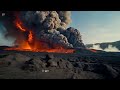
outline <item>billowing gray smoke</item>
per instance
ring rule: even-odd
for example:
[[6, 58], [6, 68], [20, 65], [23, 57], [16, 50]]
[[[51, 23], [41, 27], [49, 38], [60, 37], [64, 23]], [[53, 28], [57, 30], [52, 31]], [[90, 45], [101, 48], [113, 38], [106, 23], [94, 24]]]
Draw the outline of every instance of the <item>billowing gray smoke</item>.
[[[23, 25], [29, 29], [29, 30], [33, 30], [33, 31], [38, 39], [47, 42], [45, 41], [51, 42], [56, 45], [58, 45], [58, 44], [68, 48], [75, 47], [80, 47], [84, 48], [85, 47], [81, 39], [81, 35], [79, 31], [80, 30], [75, 29], [71, 27], [68, 27], [71, 22], [71, 12], [69, 11], [19, 11], [19, 14], [17, 11], [17, 17], [22, 21]], [[1, 18], [4, 20], [0, 20], [4, 22], [4, 25], [7, 30], [7, 34], [4, 36], [8, 38], [12, 37], [16, 38], [16, 40], [20, 41], [20, 39], [23, 39], [20, 34], [21, 34], [17, 29], [13, 22], [16, 18], [16, 12], [12, 11], [7, 11], [5, 16]], [[15, 40], [15, 42], [14, 45], [16, 42]]]
[[84, 44], [82, 42], [80, 33], [77, 29], [71, 28], [71, 27], [67, 29], [67, 27], [71, 22], [71, 12], [69, 11], [21, 11], [20, 14], [19, 18], [24, 22], [24, 25], [30, 29], [34, 30], [34, 31], [36, 34], [37, 38], [47, 41], [49, 40], [50, 41], [54, 42], [56, 44], [60, 44], [66, 47], [84, 47]]

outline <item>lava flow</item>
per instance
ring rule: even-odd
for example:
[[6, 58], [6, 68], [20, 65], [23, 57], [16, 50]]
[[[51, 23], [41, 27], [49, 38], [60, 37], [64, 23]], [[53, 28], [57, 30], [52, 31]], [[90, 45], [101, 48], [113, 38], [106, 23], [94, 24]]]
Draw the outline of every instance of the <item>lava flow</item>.
[[24, 32], [27, 30], [24, 28], [23, 29], [23, 25], [19, 18], [18, 17], [15, 21], [15, 24], [18, 29]]
[[97, 50], [93, 49], [87, 49], [95, 53], [97, 53]]
[[29, 40], [27, 41], [32, 43], [33, 39], [33, 35], [32, 31], [29, 31], [28, 39]]
[[[50, 47], [49, 44], [50, 43], [42, 42], [42, 41], [37, 39], [34, 34], [33, 30], [30, 30], [25, 27], [24, 26], [22, 22], [19, 18], [16, 18], [15, 23], [16, 28], [17, 26], [18, 32], [19, 32], [23, 35], [21, 36], [19, 36], [23, 38], [22, 39], [18, 38], [17, 38], [16, 42], [17, 40], [17, 46], [16, 46], [9, 48], [4, 49], [7, 50], [11, 50], [24, 51], [28, 51], [39, 52], [43, 52], [58, 53], [73, 53], [74, 51], [74, 49], [68, 49], [63, 47], [59, 45], [54, 45], [52, 42], [53, 46], [54, 47]], [[28, 33], [27, 34], [27, 40], [26, 37], [23, 37], [24, 35], [22, 34]]]

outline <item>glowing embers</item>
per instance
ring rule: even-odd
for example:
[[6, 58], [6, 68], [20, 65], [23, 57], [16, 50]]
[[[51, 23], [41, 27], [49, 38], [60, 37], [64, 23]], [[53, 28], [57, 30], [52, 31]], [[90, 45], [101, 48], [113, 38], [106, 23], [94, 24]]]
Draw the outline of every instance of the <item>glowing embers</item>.
[[29, 32], [28, 38], [28, 42], [32, 43], [33, 39], [33, 34], [31, 30]]
[[20, 19], [18, 17], [15, 21], [15, 24], [18, 29], [24, 32], [27, 30], [24, 28], [22, 23]]

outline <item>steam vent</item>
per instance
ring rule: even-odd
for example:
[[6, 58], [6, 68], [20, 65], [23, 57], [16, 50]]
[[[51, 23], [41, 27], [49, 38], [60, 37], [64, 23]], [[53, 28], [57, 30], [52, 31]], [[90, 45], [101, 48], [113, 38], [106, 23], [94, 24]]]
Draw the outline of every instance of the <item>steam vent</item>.
[[4, 19], [4, 23], [7, 28], [8, 33], [7, 34], [6, 36], [9, 37], [13, 37], [16, 39], [12, 48], [8, 48], [5, 50], [19, 50], [24, 51], [24, 50], [28, 51], [43, 52], [53, 52], [73, 53], [74, 51], [73, 47], [74, 48], [78, 48], [78, 47], [82, 48], [86, 48], [85, 47], [82, 41], [80, 31], [72, 27], [68, 27], [68, 26], [71, 22], [71, 12], [69, 11], [20, 11], [18, 12], [6, 12], [6, 16], [4, 16], [8, 18], [5, 21]]

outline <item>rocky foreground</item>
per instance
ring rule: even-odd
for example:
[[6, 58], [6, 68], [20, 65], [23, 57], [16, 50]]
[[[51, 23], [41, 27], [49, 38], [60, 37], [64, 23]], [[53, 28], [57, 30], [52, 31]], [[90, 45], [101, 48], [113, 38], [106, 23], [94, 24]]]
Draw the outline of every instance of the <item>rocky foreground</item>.
[[0, 51], [0, 79], [120, 79], [120, 54], [118, 53], [112, 53], [90, 54], [78, 53], [70, 54], [66, 54], [48, 53], [42, 53], [28, 52], [10, 51]]

